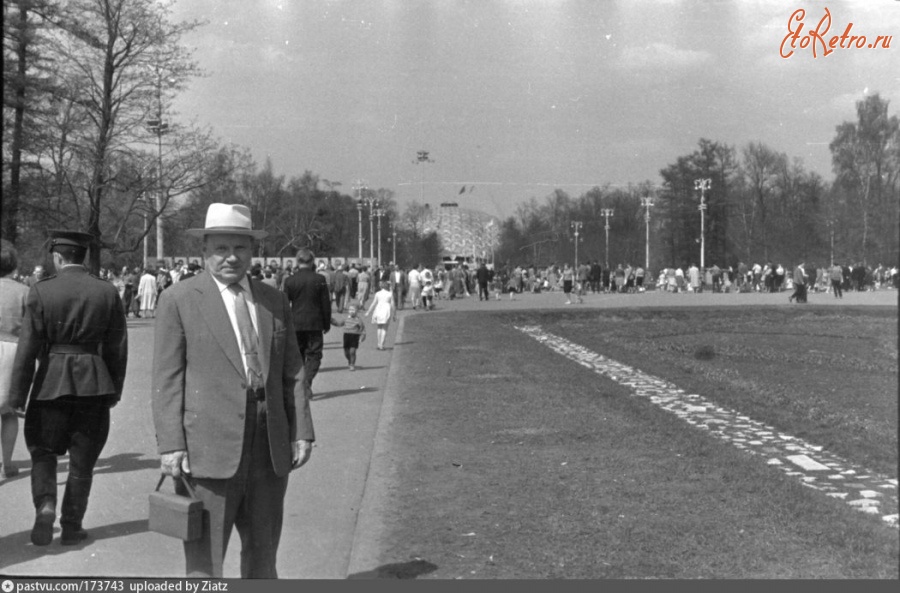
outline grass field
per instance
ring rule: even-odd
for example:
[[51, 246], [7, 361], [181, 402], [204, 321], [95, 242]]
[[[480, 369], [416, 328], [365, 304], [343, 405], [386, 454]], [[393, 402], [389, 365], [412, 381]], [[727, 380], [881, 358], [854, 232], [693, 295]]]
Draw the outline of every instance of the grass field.
[[717, 440], [642, 399], [630, 397], [628, 389], [552, 352], [514, 329], [513, 325], [537, 325], [607, 356], [640, 369], [893, 478], [897, 476], [897, 308], [754, 308], [656, 310], [638, 309], [417, 315], [407, 318], [400, 347], [407, 380], [396, 394], [391, 449], [394, 469], [383, 564], [412, 570], [420, 578], [588, 578], [765, 578], [898, 578], [898, 530], [805, 486], [746, 453]]

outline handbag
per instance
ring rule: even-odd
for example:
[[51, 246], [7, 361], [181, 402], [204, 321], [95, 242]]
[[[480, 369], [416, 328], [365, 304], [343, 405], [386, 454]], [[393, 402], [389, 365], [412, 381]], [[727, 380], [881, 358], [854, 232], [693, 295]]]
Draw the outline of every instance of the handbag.
[[160, 488], [167, 475], [162, 474], [155, 490], [149, 494], [149, 518], [148, 522], [149, 530], [186, 541], [192, 541], [202, 537], [203, 516], [203, 504], [201, 500], [197, 499], [193, 489], [182, 474], [181, 479], [188, 492], [190, 496], [183, 496], [176, 493], [161, 492]]

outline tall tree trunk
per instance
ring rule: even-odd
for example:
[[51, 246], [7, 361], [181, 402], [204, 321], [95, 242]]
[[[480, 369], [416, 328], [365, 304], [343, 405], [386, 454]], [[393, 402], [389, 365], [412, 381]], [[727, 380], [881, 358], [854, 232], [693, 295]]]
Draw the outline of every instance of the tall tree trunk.
[[1, 234], [5, 238], [15, 244], [18, 235], [17, 231], [19, 206], [21, 191], [21, 157], [24, 138], [25, 88], [25, 79], [27, 68], [27, 29], [28, 12], [26, 4], [19, 2], [19, 35], [16, 47], [17, 71], [18, 79], [15, 94], [14, 119], [11, 147], [10, 178], [9, 192], [4, 198]]

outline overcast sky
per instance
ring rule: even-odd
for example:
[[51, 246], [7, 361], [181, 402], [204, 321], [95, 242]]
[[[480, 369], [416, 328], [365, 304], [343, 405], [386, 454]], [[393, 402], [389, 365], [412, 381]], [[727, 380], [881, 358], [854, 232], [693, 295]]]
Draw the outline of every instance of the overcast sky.
[[[276, 173], [296, 177], [308, 169], [350, 193], [356, 180], [393, 190], [401, 207], [409, 200], [452, 201], [505, 218], [532, 195], [542, 201], [556, 186], [577, 197], [595, 185], [660, 182], [659, 170], [695, 149], [701, 137], [740, 147], [755, 140], [803, 161], [807, 167], [832, 179], [829, 143], [839, 122], [855, 119], [855, 102], [876, 91], [891, 102], [891, 114], [897, 114], [900, 82], [900, 2], [893, 0], [838, 1], [804, 0], [529, 0], [364, 0], [179, 0], [174, 7], [175, 19], [203, 18], [209, 23], [184, 40], [209, 76], [194, 81], [175, 106], [180, 118], [211, 127], [220, 138], [249, 148], [260, 165], [270, 156]], [[809, 46], [785, 60], [779, 54], [791, 14], [805, 7], [804, 33], [818, 25], [828, 7], [833, 22], [826, 36], [839, 35], [852, 23], [852, 33], [873, 42], [878, 35], [894, 35], [890, 48], [839, 49], [815, 59]], [[428, 150], [435, 163], [413, 165], [418, 150]]]

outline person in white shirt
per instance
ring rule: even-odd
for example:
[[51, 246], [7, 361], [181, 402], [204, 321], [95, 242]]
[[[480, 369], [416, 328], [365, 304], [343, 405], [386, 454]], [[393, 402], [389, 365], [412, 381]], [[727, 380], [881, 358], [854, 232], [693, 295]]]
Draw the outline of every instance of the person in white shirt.
[[420, 263], [416, 268], [412, 268], [408, 273], [408, 283], [409, 297], [414, 309], [417, 310], [419, 303], [421, 291], [421, 271], [424, 267]]
[[181, 277], [185, 270], [185, 264], [183, 260], [178, 260], [177, 264], [173, 268], [169, 273], [173, 284], [180, 281]]

